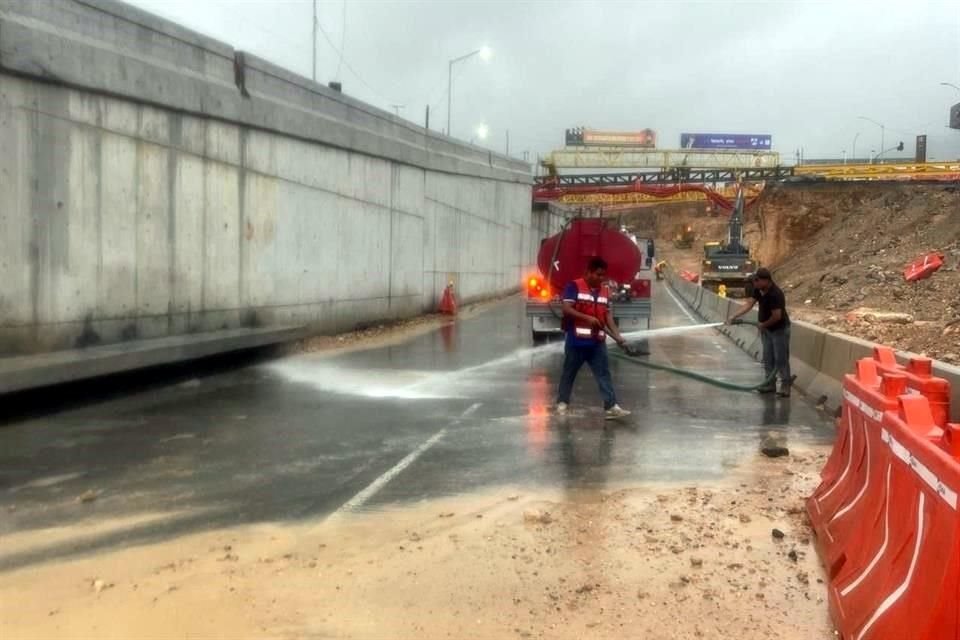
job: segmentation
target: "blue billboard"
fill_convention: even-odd
[[[681,148],[688,149],[727,149],[750,150],[770,150],[772,146],[772,136],[765,134],[723,134],[701,133],[681,133]]]

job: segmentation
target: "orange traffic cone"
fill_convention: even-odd
[[[453,290],[453,282],[450,282],[444,290],[439,307],[439,311],[444,314],[452,315],[456,315],[457,311],[457,305]]]

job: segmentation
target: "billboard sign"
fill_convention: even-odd
[[[566,129],[566,146],[613,146],[654,148],[656,144],[656,133],[650,129],[645,129],[637,131],[605,131],[582,128]]]
[[[772,144],[772,136],[768,134],[722,134],[700,133],[681,133],[681,148],[688,149],[726,149],[749,150],[771,150]]]

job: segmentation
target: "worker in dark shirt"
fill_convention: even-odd
[[[753,298],[747,302],[728,320],[728,324],[735,321],[750,311],[759,302],[758,318],[763,350],[763,364],[765,379],[769,381],[767,385],[759,389],[760,393],[776,393],[775,379],[770,378],[775,371],[780,377],[780,397],[790,397],[792,381],[789,346],[790,340],[790,320],[787,312],[784,292],[774,283],[769,269],[759,268],[753,278],[754,285]]]

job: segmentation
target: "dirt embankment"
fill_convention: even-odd
[[[773,269],[777,280],[786,291],[791,315],[835,330],[954,363],[960,363],[960,193],[957,186],[833,183],[809,185],[772,185],[765,190],[758,202],[747,210],[746,241],[756,259]],[[644,214],[655,218],[660,254],[680,267],[698,271],[702,243],[725,236],[725,219],[700,214],[671,217],[665,207]],[[916,258],[934,250],[944,253],[946,265],[927,280],[909,284],[903,277],[903,269]],[[670,241],[680,223],[691,223],[697,236],[692,250],[677,251]],[[863,309],[899,313],[896,323],[863,319]]]

